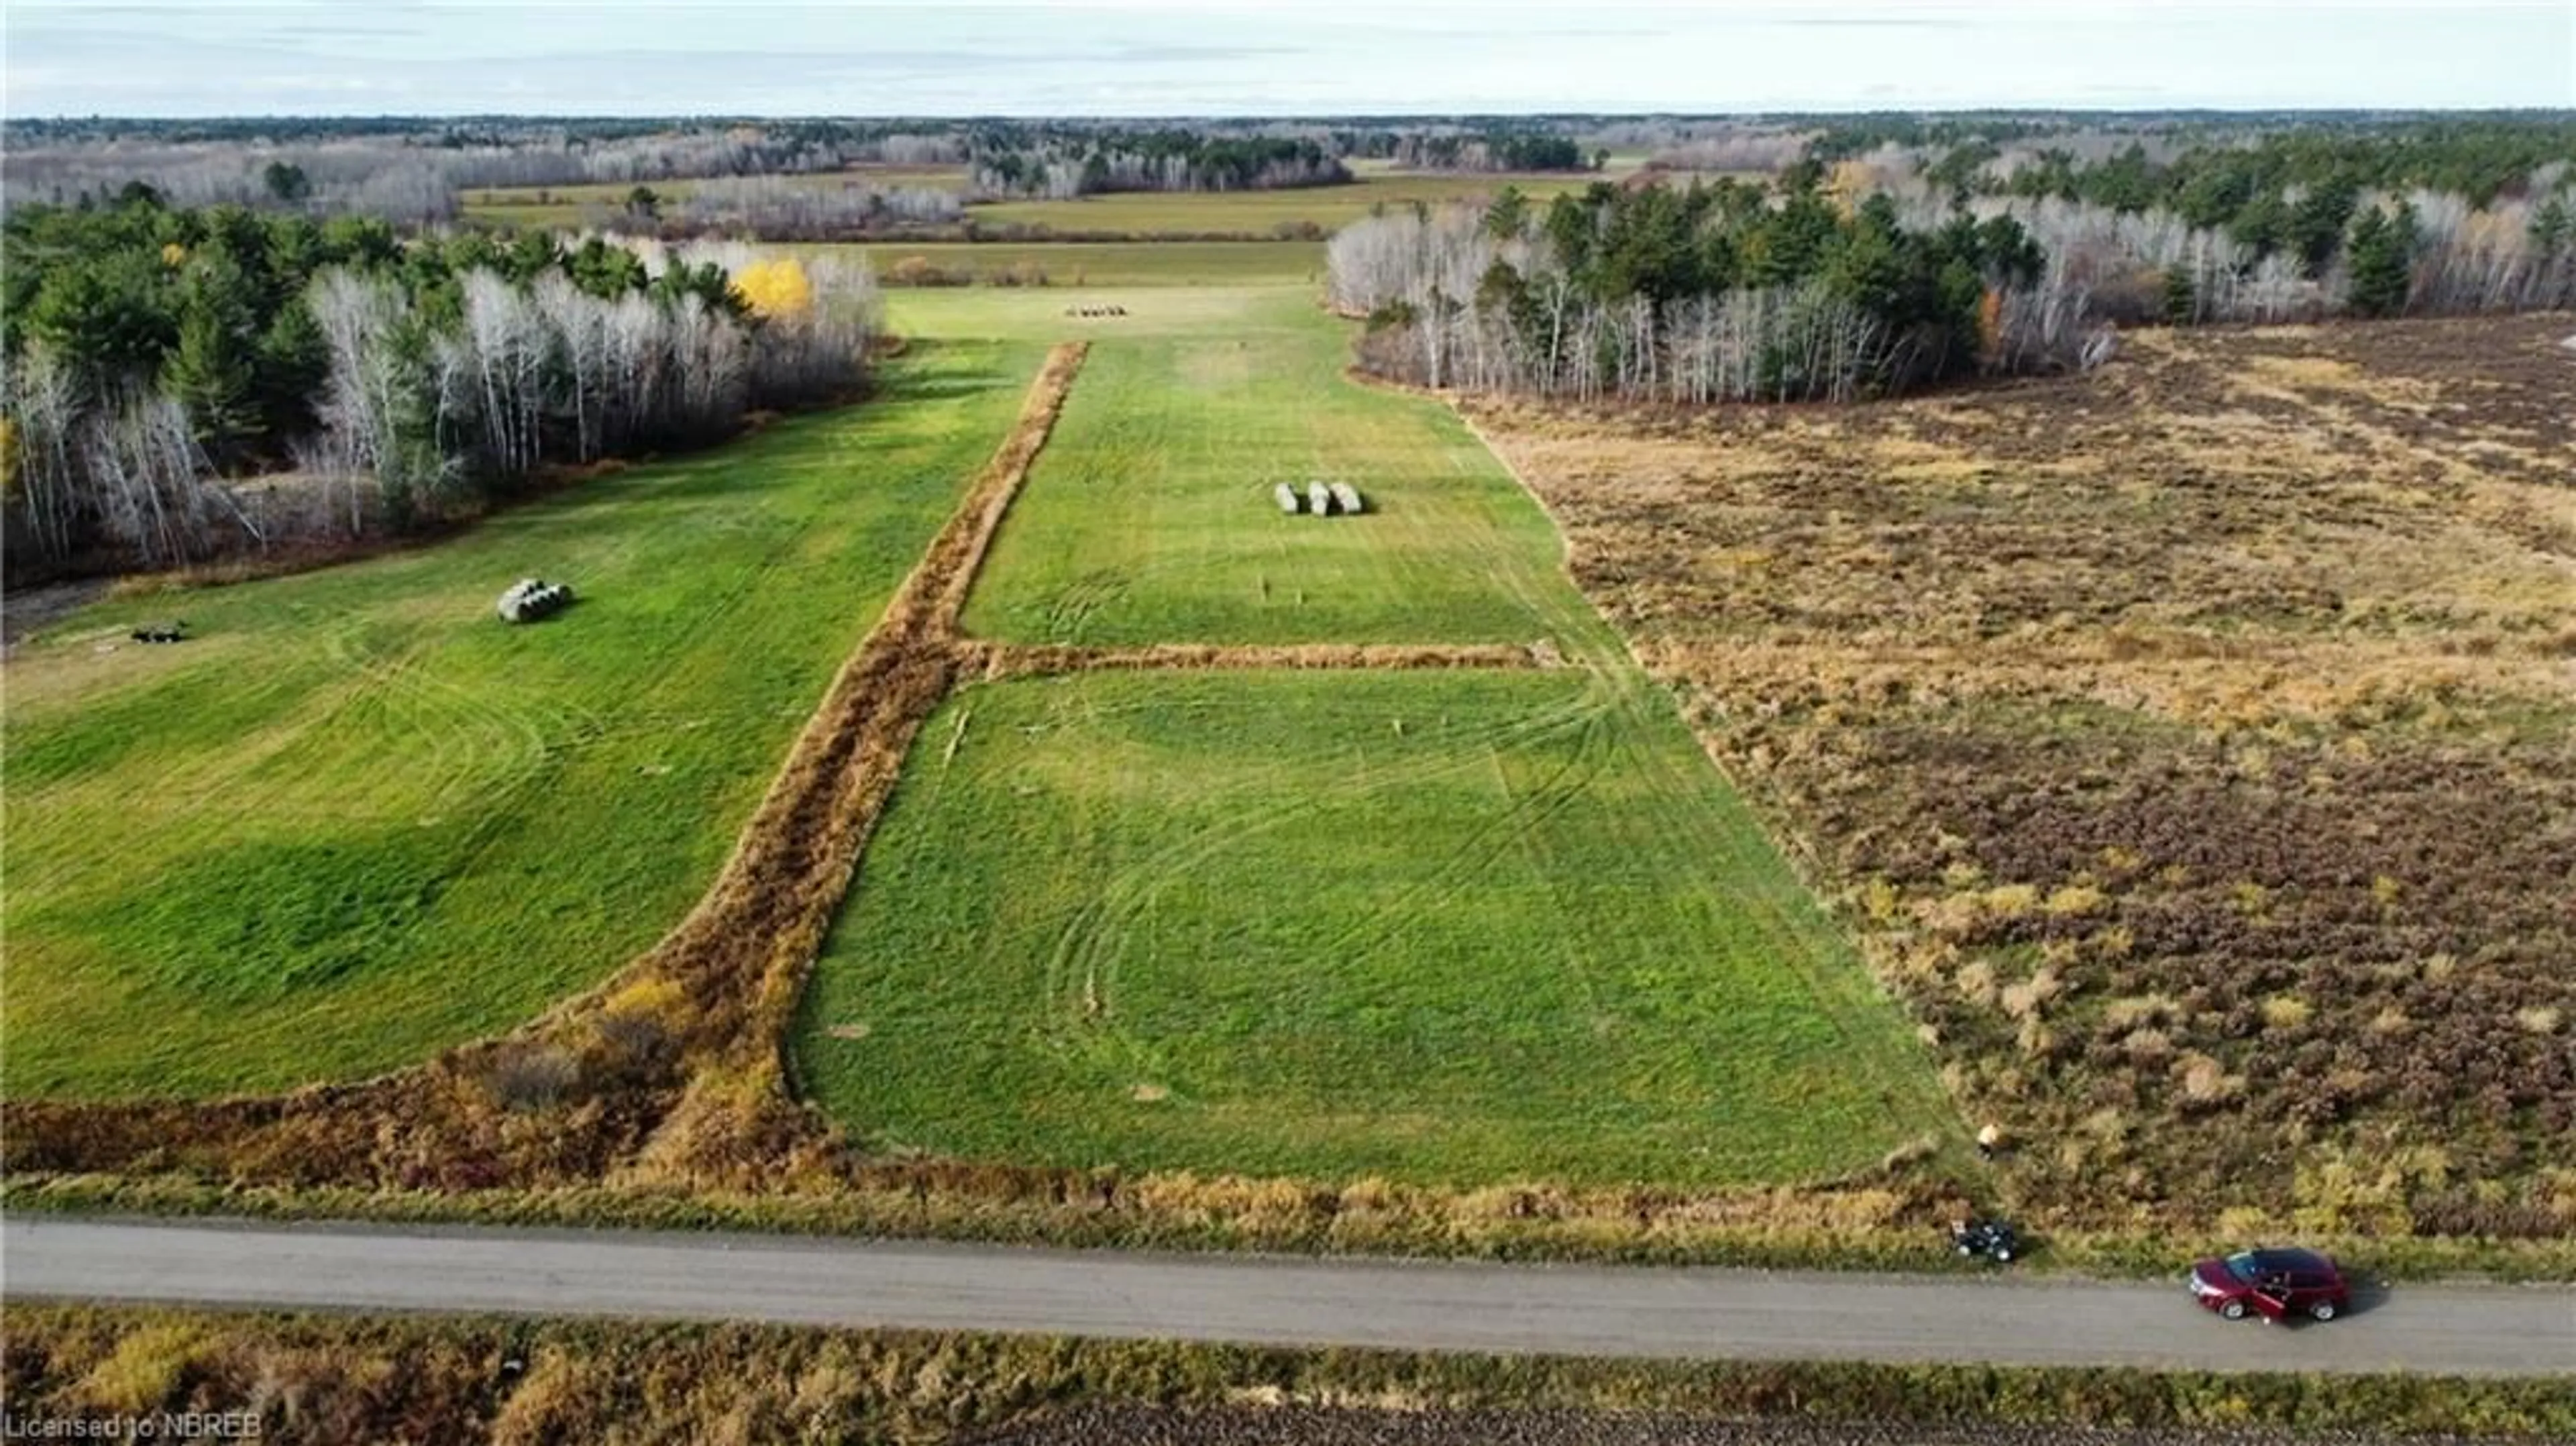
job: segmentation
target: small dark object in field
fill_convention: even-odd
[[[152,623],[139,626],[133,630],[131,636],[135,641],[150,643],[173,643],[186,640],[184,620],[174,620],[164,623]]]

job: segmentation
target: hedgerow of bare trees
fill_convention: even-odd
[[[660,217],[647,219],[627,210],[607,219],[615,230],[649,230],[669,237],[715,234],[754,236],[767,241],[817,241],[892,234],[956,225],[965,216],[961,200],[954,192],[928,187],[881,188],[847,180],[836,186],[768,177],[706,179],[666,204]]]

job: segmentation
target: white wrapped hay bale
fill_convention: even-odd
[[[1357,515],[1364,511],[1362,498],[1355,488],[1346,482],[1334,482],[1330,490],[1339,511],[1349,515]]]
[[[1291,484],[1282,482],[1275,485],[1274,496],[1281,513],[1292,515],[1297,514],[1301,508],[1299,494]]]
[[[567,585],[546,583],[539,578],[525,578],[512,585],[500,598],[496,609],[503,620],[513,623],[532,621],[558,612],[572,600],[572,591]]]
[[[1330,492],[1324,482],[1318,480],[1308,483],[1307,496],[1310,513],[1319,516],[1329,515],[1332,509]]]

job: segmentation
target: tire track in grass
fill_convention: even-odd
[[[1208,860],[1381,791],[1389,781],[1378,768],[1338,771],[1319,783],[1300,760],[1266,760],[1230,764],[1227,776],[1243,794],[1290,799],[1262,809],[1234,809],[1220,822],[1179,835],[1142,859],[1121,861],[1104,884],[1083,899],[1057,935],[1038,980],[1041,1032],[1064,1061],[1098,1058],[1109,1045],[1128,1058],[1153,1058],[1151,1042],[1133,1033],[1117,1006],[1120,962],[1128,956],[1127,939],[1170,884],[1196,876]],[[1576,753],[1558,764],[1534,791],[1508,797],[1502,813],[1483,821],[1398,895],[1307,950],[1316,957],[1331,957],[1386,943],[1422,901],[1448,899],[1470,884],[1479,866],[1493,856],[1498,836],[1523,834],[1575,803],[1598,770],[1605,713],[1597,686],[1572,689],[1556,704],[1455,733],[1434,758],[1405,761],[1399,772],[1407,785],[1460,777],[1495,767],[1503,750],[1580,729]],[[1086,698],[1086,719],[1098,725],[1104,717]]]
[[[1636,762],[1659,796],[1673,800],[1674,825],[1696,836],[1695,854],[1725,860],[1724,876],[1755,885],[1729,892],[1729,902],[1753,917],[1763,936],[1788,946],[1778,950],[1815,1010],[1836,1035],[1840,1068],[1858,1068],[1870,1092],[1901,1131],[1965,1145],[1965,1129],[1954,1113],[1927,1108],[1923,1091],[1904,1089],[1894,1014],[1865,995],[1873,976],[1850,951],[1830,917],[1745,810],[1736,827],[1710,807],[1701,788],[1684,770],[1703,765],[1718,768],[1704,753],[1685,761],[1640,735]],[[1642,673],[1629,673],[1622,690],[1639,710],[1661,703]],[[1741,796],[1727,780],[1740,811]]]
[[[752,1183],[827,1134],[819,1118],[795,1104],[786,1087],[784,1035],[810,964],[919,727],[961,674],[955,620],[972,577],[1059,413],[1087,348],[1076,342],[1052,349],[1009,435],[838,674],[702,900],[662,940],[599,987],[560,1004],[513,1034],[455,1047],[430,1062],[359,1083],[216,1101],[29,1101],[8,1103],[11,1170],[100,1172],[179,1163],[246,1181],[278,1177],[304,1184],[404,1185],[422,1170],[468,1168],[483,1187],[612,1182]],[[507,1065],[548,1050],[567,1062],[584,1059],[608,1028],[611,1002],[661,985],[675,989],[681,1006],[656,1018],[679,1057],[662,1065],[630,1059],[626,1076],[602,1083],[587,1106],[539,1131],[496,1131],[492,1108]],[[389,687],[385,662],[364,669],[375,690]]]
[[[1121,866],[1109,882],[1086,899],[1060,933],[1041,983],[1047,1017],[1081,1028],[1086,1020],[1115,1021],[1115,1011],[1103,1002],[1101,963],[1118,958],[1128,924],[1173,880],[1191,876],[1206,860],[1378,790],[1380,781],[1367,773],[1338,774],[1322,788],[1309,782],[1296,793],[1296,801],[1257,811],[1238,811],[1219,824],[1182,834],[1143,860]],[[1274,784],[1306,774],[1303,763],[1286,759],[1235,765],[1228,775],[1238,787],[1255,794],[1284,792]],[[1415,778],[1437,778],[1472,766],[1473,757],[1460,751],[1444,762],[1416,772]],[[1479,741],[1545,725],[1525,719],[1470,734]],[[1059,1048],[1077,1049],[1070,1029],[1057,1028]],[[1071,986],[1078,967],[1084,986],[1078,993]],[[1103,721],[1095,710],[1089,721]]]
[[[404,1152],[434,1159],[451,1138],[472,1147],[490,1135],[480,1086],[509,1048],[582,1044],[622,992],[661,982],[677,987],[689,1010],[677,1029],[687,1052],[676,1076],[618,1085],[597,1124],[566,1122],[565,1134],[493,1160],[477,1184],[521,1187],[574,1182],[770,1189],[820,1163],[834,1179],[864,1163],[815,1153],[832,1138],[819,1110],[798,1103],[788,1087],[785,1044],[804,981],[923,722],[959,682],[1117,668],[1512,668],[1557,666],[1554,647],[1448,648],[1324,645],[1291,648],[1010,646],[960,639],[956,620],[1000,525],[1061,408],[1083,347],[1056,348],[1013,431],[830,688],[712,888],[686,921],[616,977],[508,1038],[455,1049],[431,1064],[360,1086],[237,1104],[63,1118],[47,1111],[11,1112],[17,1168],[116,1168],[143,1157],[266,1161],[235,1177],[317,1179],[303,1160],[341,1158],[332,1138],[397,1132]],[[1655,850],[1701,847],[1756,883],[1770,938],[1808,944],[1812,930],[1788,927],[1771,883],[1782,867],[1746,852],[1748,841],[1656,744],[1657,706],[1632,655],[1577,592],[1540,618],[1563,629],[1586,679],[1563,703],[1459,732],[1429,771],[1406,759],[1407,777],[1442,777],[1499,765],[1505,745],[1583,728],[1574,757],[1503,811],[1525,853],[1535,843],[1526,830],[1578,797],[1609,756],[1634,749],[1654,797],[1678,801],[1651,840]],[[1319,793],[1177,839],[1096,899],[1058,947],[1068,963],[1111,956],[1170,881],[1216,850],[1383,786],[1383,769],[1357,768]],[[1510,540],[1489,517],[1472,551],[1493,583],[1535,604],[1532,578],[1509,566]],[[1812,979],[1822,960],[1798,959],[1819,1008],[1848,1035],[1839,994]],[[1466,471],[1465,448],[1486,440],[1469,423],[1451,468]],[[343,1164],[332,1181],[383,1184]],[[1865,1050],[1874,1078],[1889,1056]]]

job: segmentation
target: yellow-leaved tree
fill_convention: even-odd
[[[1877,180],[1876,168],[1863,160],[1845,159],[1836,163],[1827,183],[1827,195],[1839,215],[1847,221],[1854,216],[1859,203],[1873,190]]]
[[[754,313],[765,318],[790,318],[806,314],[813,305],[812,285],[799,261],[790,256],[755,263],[740,270],[733,278],[732,286]]]

